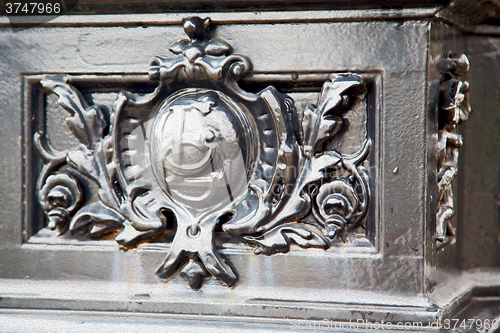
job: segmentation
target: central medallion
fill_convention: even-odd
[[[156,178],[165,193],[175,202],[182,205],[194,215],[199,215],[215,209],[220,209],[234,201],[238,197],[245,193],[252,170],[252,162],[255,158],[247,147],[251,147],[251,139],[256,133],[250,133],[253,127],[242,108],[224,94],[218,91],[202,89],[187,89],[174,94],[161,105],[152,125],[150,143],[150,161]]]

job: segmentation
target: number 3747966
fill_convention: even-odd
[[[446,329],[452,329],[452,330],[461,328],[468,329],[472,329],[487,330],[491,328],[496,329],[499,327],[500,323],[497,319],[492,320],[486,319],[483,320],[479,319],[444,319],[443,322],[443,328]]]
[[[5,2],[5,10],[7,15],[47,15],[62,14],[63,9],[60,3],[56,2],[51,3],[51,2]]]

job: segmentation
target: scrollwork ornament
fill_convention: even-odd
[[[194,17],[184,21],[184,29],[189,38],[176,41],[169,47],[173,57],[153,57],[148,77],[159,84],[152,93],[139,94],[123,91],[119,93],[109,116],[97,105],[88,105],[80,92],[72,86],[68,77],[48,76],[40,82],[45,90],[58,96],[57,104],[68,114],[66,123],[81,144],[65,152],[54,151],[42,132],[35,134],[35,145],[40,155],[47,163],[39,178],[39,190],[42,198],[55,177],[67,178],[64,169],[77,173],[93,182],[98,188],[98,201],[88,200],[81,206],[69,206],[65,222],[71,235],[83,234],[96,238],[111,232],[117,233],[115,239],[123,248],[132,248],[143,242],[150,242],[166,233],[174,233],[168,255],[157,271],[158,277],[167,281],[177,270],[193,289],[199,289],[204,281],[212,276],[232,287],[238,282],[236,274],[216,248],[215,231],[220,230],[255,248],[255,253],[288,252],[292,243],[302,247],[329,248],[336,239],[345,240],[345,230],[361,225],[368,211],[370,196],[368,178],[363,166],[370,152],[371,142],[368,138],[359,151],[352,155],[344,155],[327,147],[343,127],[343,115],[352,109],[353,102],[366,96],[366,86],[361,76],[350,73],[332,75],[324,84],[316,105],[307,105],[303,113],[298,113],[291,98],[271,86],[255,94],[242,90],[237,82],[250,71],[251,63],[246,57],[232,53],[231,45],[219,39],[208,39],[211,20]],[[67,179],[75,194],[83,192]]]

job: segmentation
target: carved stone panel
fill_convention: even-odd
[[[474,11],[495,5],[466,0],[448,5],[435,1],[416,1],[399,6],[332,1],[319,7],[308,3],[292,9],[290,0],[279,1],[280,5],[256,13],[254,2],[242,5],[222,1],[192,2],[183,7],[174,1],[163,4],[176,11],[144,8],[144,14],[118,4],[112,16],[82,4],[79,15],[62,15],[40,25],[42,17],[30,17],[24,24],[0,17],[1,124],[0,213],[0,324],[6,312],[23,313],[67,309],[128,320],[172,321],[179,328],[183,317],[192,323],[257,327],[282,330],[348,327],[352,331],[377,328],[376,323],[397,324],[380,330],[404,329],[399,323],[412,323],[412,329],[433,331],[456,315],[467,316],[467,302],[476,310],[497,301],[484,295],[498,291],[500,278],[491,268],[498,264],[497,149],[496,57],[495,38],[477,36],[487,30],[466,20],[484,20]],[[471,111],[465,72],[477,114],[467,120]],[[464,51],[470,57],[473,71],[469,72]]]
[[[73,142],[64,150],[54,148],[49,128],[40,128],[33,137],[34,146],[44,163],[36,185],[37,198],[46,218],[46,227],[37,228],[31,225],[30,242],[46,242],[61,239],[87,242],[115,240],[124,250],[150,244],[166,244],[169,253],[155,274],[161,279],[169,279],[177,270],[193,289],[199,289],[205,279],[213,277],[231,287],[237,283],[238,267],[233,267],[219,251],[223,243],[242,244],[252,247],[255,254],[270,255],[289,252],[293,244],[303,248],[314,247],[324,249],[362,239],[373,247],[376,226],[373,218],[367,224],[373,193],[376,170],[370,170],[369,160],[373,142],[369,137],[367,83],[361,74],[349,73],[319,74],[323,81],[317,94],[290,88],[288,94],[271,85],[263,88],[244,80],[251,68],[251,61],[242,55],[234,54],[230,45],[222,39],[210,37],[210,19],[192,18],[184,20],[184,30],[189,38],[176,40],[169,48],[171,55],[152,57],[148,79],[119,92],[114,101],[94,95],[85,92],[85,79],[69,75],[45,75],[41,80],[31,79],[35,88],[38,84],[66,116],[64,120]],[[114,81],[123,84],[123,79],[108,77],[87,78],[104,91]]]

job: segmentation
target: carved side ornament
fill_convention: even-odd
[[[441,74],[438,116],[438,140],[437,149],[438,169],[437,167],[438,195],[436,240],[440,242],[445,242],[447,235],[454,236],[456,231],[452,225],[450,219],[454,214],[454,204],[452,183],[458,171],[458,161],[459,149],[463,143],[462,136],[456,132],[457,125],[467,120],[472,111],[469,102],[469,82],[460,80],[460,76],[466,73],[469,69],[469,62],[467,58],[464,54],[455,55],[450,54],[438,60],[437,67]]]
[[[40,82],[46,91],[58,96],[57,104],[67,113],[66,124],[81,144],[65,152],[56,151],[50,147],[44,133],[38,132],[33,139],[40,155],[47,163],[40,174],[38,184],[39,198],[49,220],[48,227],[59,232],[96,238],[114,233],[116,242],[126,248],[134,248],[141,242],[149,242],[168,232],[175,233],[167,257],[156,273],[161,278],[169,278],[178,270],[193,289],[198,289],[205,278],[212,276],[233,287],[238,278],[216,249],[215,232],[224,232],[254,247],[256,253],[288,252],[292,243],[302,247],[329,248],[335,240],[344,238],[347,229],[359,226],[366,216],[370,197],[368,178],[362,165],[369,155],[371,143],[368,138],[357,153],[347,156],[325,148],[342,128],[343,114],[351,109],[353,99],[363,99],[367,88],[361,76],[349,73],[332,75],[323,85],[317,105],[309,105],[299,115],[292,99],[271,86],[255,94],[242,90],[236,83],[249,72],[251,65],[246,57],[231,53],[231,46],[221,39],[207,39],[211,20],[194,17],[184,21],[184,29],[189,38],[176,41],[169,47],[172,57],[154,57],[150,64],[149,79],[159,82],[157,88],[150,94],[136,94],[121,90],[109,117],[98,105],[88,105],[81,93],[60,76],[47,76]],[[75,174],[86,177],[98,186],[98,200],[81,201],[83,194]]]

